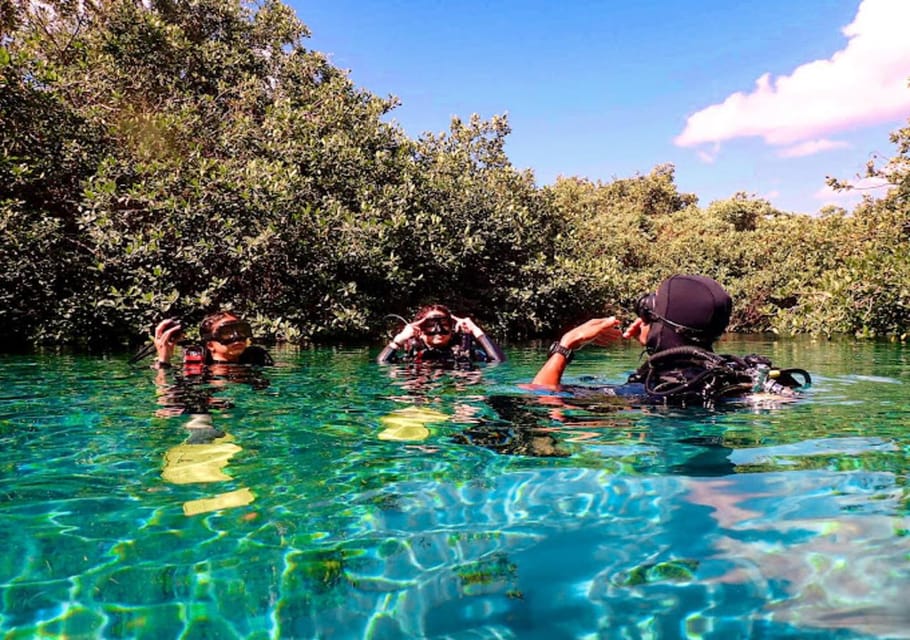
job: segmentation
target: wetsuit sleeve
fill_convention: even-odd
[[[485,333],[480,336],[475,338],[486,354],[488,362],[503,362],[506,360],[506,356],[499,346],[490,338]]]
[[[390,342],[380,353],[377,357],[377,364],[391,364],[398,361],[398,347],[394,342]]]

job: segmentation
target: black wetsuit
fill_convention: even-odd
[[[391,345],[386,346],[376,359],[379,364],[401,363],[423,365],[442,368],[458,369],[469,368],[476,362],[503,362],[506,358],[499,346],[484,333],[478,339],[468,334],[455,334],[450,342],[444,347],[439,349],[427,346],[423,341],[414,339],[400,352]]]
[[[718,354],[692,347],[684,347],[647,360],[624,384],[602,385],[564,385],[560,387],[561,404],[545,403],[532,396],[488,396],[485,403],[496,413],[496,419],[481,419],[452,437],[455,442],[485,447],[502,454],[532,456],[565,456],[570,454],[556,438],[551,412],[554,406],[582,411],[566,411],[559,419],[570,430],[576,420],[586,426],[593,417],[605,421],[609,415],[611,423],[622,424],[621,420],[629,420],[627,409],[635,407],[673,406],[678,407],[700,407],[712,411],[726,406],[732,408],[763,393],[783,398],[797,396],[800,390],[812,383],[809,374],[802,369],[777,369],[765,357],[753,355],[742,357]],[[718,464],[714,473],[728,471],[729,467]],[[710,456],[717,458],[717,450],[711,449]]]

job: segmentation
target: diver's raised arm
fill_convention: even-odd
[[[621,337],[620,331],[617,327],[621,323],[614,316],[604,318],[596,318],[588,321],[566,332],[558,342],[554,342],[550,348],[547,360],[533,379],[531,384],[554,387],[559,385],[566,367],[573,357],[575,351],[587,344],[592,343],[602,346],[612,343]]]
[[[498,344],[493,341],[490,337],[485,334],[478,336],[474,336],[480,346],[483,348],[486,353],[488,358],[488,362],[498,363],[506,361],[506,356]]]
[[[182,335],[182,326],[179,320],[175,318],[172,318],[161,321],[156,327],[153,339],[157,357],[156,363],[151,364],[152,368],[161,369],[168,368],[172,365],[170,362],[177,342]]]
[[[456,323],[456,330],[465,333],[470,333],[485,352],[489,362],[503,362],[507,359],[501,348],[469,317],[462,317],[452,316]]]
[[[377,357],[377,364],[387,364],[394,363],[397,359],[397,355],[398,351],[406,347],[410,340],[416,338],[419,334],[419,329],[415,323],[407,323],[404,327],[383,349]]]

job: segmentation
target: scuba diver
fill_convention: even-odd
[[[230,461],[242,448],[231,434],[215,423],[217,412],[233,408],[233,401],[218,394],[228,389],[227,382],[247,384],[256,389],[265,389],[270,383],[258,369],[273,364],[273,359],[264,348],[251,344],[252,332],[250,325],[232,312],[221,311],[207,316],[201,321],[199,332],[202,344],[184,341],[182,323],[176,319],[166,319],[156,326],[153,338],[153,348],[147,347],[133,357],[134,362],[155,350],[158,358],[151,367],[157,370],[156,382],[159,408],[155,414],[160,417],[189,416],[184,426],[188,434],[184,442],[171,447],[165,452],[162,479],[174,485],[218,483],[234,480],[225,470]],[[250,504],[256,498],[250,488],[242,487],[231,491],[221,492],[183,503],[183,511],[187,516]],[[171,359],[178,344],[182,346],[183,362],[170,380],[165,372],[171,369]]]
[[[199,331],[203,346],[193,345],[184,348],[184,365],[199,364],[208,366],[236,364],[262,366],[268,366],[274,364],[273,360],[266,350],[256,345],[251,345],[252,331],[249,323],[229,311],[221,311],[208,315],[202,320]],[[158,358],[151,368],[162,369],[170,368],[175,347],[183,333],[183,329],[179,320],[172,318],[163,321],[156,326],[154,337],[154,345]]]
[[[136,362],[153,351],[157,352],[157,359],[150,367],[157,370],[158,403],[163,406],[157,413],[162,416],[207,414],[214,410],[231,408],[232,401],[216,396],[227,381],[247,384],[255,389],[264,389],[270,385],[269,380],[262,375],[258,368],[275,364],[266,349],[251,344],[252,334],[250,325],[231,312],[221,311],[209,315],[202,320],[199,330],[202,344],[184,341],[182,322],[174,318],[164,320],[156,326],[152,343],[138,352],[130,361]],[[171,381],[164,374],[172,368],[171,361],[177,344],[183,349],[182,367],[177,368]],[[195,441],[203,441],[218,434],[217,430],[202,429],[194,430],[190,427]]]
[[[499,346],[469,317],[456,317],[445,305],[435,304],[421,309],[413,321],[405,324],[403,328],[382,351],[376,359],[379,364],[401,363],[422,364],[442,368],[470,368],[474,362],[503,362],[506,358]]]
[[[231,312],[221,311],[208,315],[202,320],[199,330],[202,344],[183,341],[183,326],[178,319],[166,319],[156,326],[152,344],[157,354],[157,361],[150,366],[158,371],[159,403],[165,407],[159,413],[170,415],[188,414],[193,415],[208,413],[211,409],[224,409],[232,406],[231,402],[215,396],[224,382],[237,382],[250,385],[253,389],[263,389],[269,386],[269,381],[259,371],[260,367],[274,364],[273,359],[263,347],[251,345],[252,333],[250,325]],[[183,355],[182,367],[176,370],[173,382],[168,384],[164,372],[172,368],[171,361],[177,344],[182,345]],[[134,362],[152,349],[147,347],[133,357]]]
[[[712,408],[717,401],[763,393],[779,396],[795,396],[798,389],[811,385],[811,377],[803,369],[776,369],[768,358],[755,354],[742,357],[714,353],[713,344],[726,330],[732,312],[732,299],[720,284],[709,278],[697,275],[674,275],[664,280],[655,293],[643,294],[636,303],[637,319],[621,334],[618,328],[620,321],[614,317],[593,319],[568,331],[550,347],[548,359],[533,379],[532,385],[559,387],[563,373],[577,350],[590,343],[606,345],[621,337],[636,339],[645,347],[648,357],[623,385],[607,387],[596,391],[648,404],[698,405]]]

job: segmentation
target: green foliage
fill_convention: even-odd
[[[747,193],[739,192],[730,199],[711,203],[708,207],[706,213],[710,216],[731,225],[735,231],[754,231],[761,220],[775,213],[769,202],[750,198]]]
[[[60,217],[53,240],[67,247],[49,264],[27,257],[28,269],[52,271],[69,286],[48,287],[37,309],[11,285],[4,291],[37,317],[21,336],[25,340],[118,340],[138,334],[162,316],[196,317],[213,308],[229,307],[257,319],[258,329],[284,339],[370,336],[388,310],[405,311],[439,299],[504,331],[528,334],[542,329],[554,305],[549,297],[569,289],[574,282],[528,290],[529,279],[544,280],[551,273],[556,251],[550,239],[562,222],[530,175],[513,170],[502,148],[509,130],[506,118],[454,120],[450,132],[413,141],[382,118],[397,104],[356,88],[344,73],[301,44],[308,31],[281,3],[267,2],[253,12],[229,0],[153,3],[151,9],[126,0],[76,8],[60,4],[57,14],[24,12],[10,44],[16,59],[4,68],[22,90],[18,104],[4,104],[4,117],[16,117],[47,136],[46,150],[12,128],[4,145],[5,173],[17,171],[23,186],[4,200],[6,216]],[[30,238],[25,224],[9,225],[20,246]],[[53,191],[53,195],[24,203],[21,195]],[[61,113],[44,114],[43,102]],[[71,147],[75,164],[62,151]]]
[[[677,270],[673,267],[663,274],[655,266],[655,260],[666,250],[665,246],[655,244],[664,228],[674,216],[693,207],[696,200],[695,195],[679,193],[674,182],[674,168],[670,165],[660,165],[646,176],[617,180],[610,183],[592,182],[575,178],[560,179],[551,189],[556,206],[570,225],[559,249],[569,262],[564,267],[579,274],[578,278],[586,284],[580,294],[585,295],[582,315],[616,313],[629,306],[640,293],[654,288],[661,277]],[[604,308],[605,301],[612,301],[612,306]]]
[[[837,242],[823,268],[818,269],[815,280],[806,283],[799,304],[780,315],[778,326],[787,331],[821,333],[827,335],[838,333],[851,333],[861,337],[879,337],[886,336],[906,338],[910,316],[910,249],[905,241],[895,241],[895,232],[906,219],[906,214],[892,207],[894,203],[886,199],[873,205],[860,206],[850,218],[843,217],[835,236],[831,224],[825,229]]]
[[[648,176],[604,184],[564,178],[553,187],[556,204],[572,224],[566,249],[579,270],[596,276],[588,312],[597,313],[597,300],[611,300],[627,308],[635,293],[654,289],[660,280],[675,272],[703,273],[724,283],[736,301],[730,329],[745,331],[805,332],[821,334],[850,333],[860,336],[907,336],[910,283],[907,235],[910,230],[907,200],[901,200],[900,190],[892,190],[888,198],[863,205],[852,214],[831,208],[814,217],[775,211],[767,201],[739,193],[727,200],[713,202],[703,209],[694,206],[694,198],[674,192],[672,167],[659,167]],[[662,193],[660,198],[642,198],[642,194]],[[649,207],[655,200],[672,206]]]
[[[627,312],[632,300],[671,273],[687,270],[713,276],[729,287],[736,300],[735,329],[897,335],[907,333],[910,127],[893,135],[899,156],[869,172],[894,184],[886,199],[864,203],[852,214],[832,209],[813,219],[775,211],[766,201],[741,193],[699,209],[695,195],[678,192],[671,164],[655,167],[650,173],[604,183],[566,177],[545,188],[512,166],[504,150],[510,130],[506,117],[453,119],[447,132],[411,139],[386,118],[398,101],[359,89],[321,54],[303,46],[309,30],[279,1],[248,5],[234,0],[154,1],[115,0],[101,3],[3,3],[0,24],[7,34],[0,51],[0,317],[12,331],[10,346],[40,342],[120,343],[141,337],[159,318],[177,315],[191,321],[218,307],[248,315],[259,334],[289,341],[374,337],[386,312],[408,314],[426,302],[442,301],[505,337],[537,336],[597,314]]]

